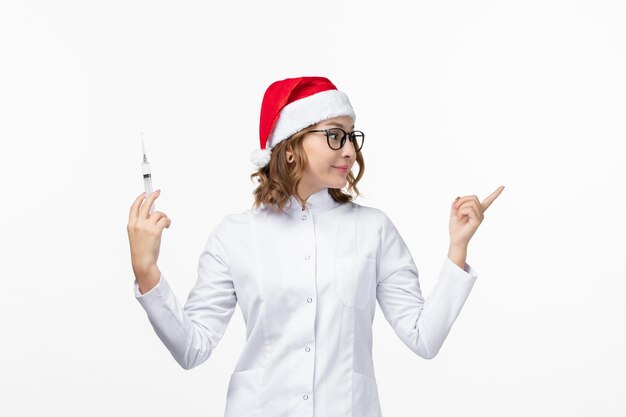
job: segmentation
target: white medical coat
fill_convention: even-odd
[[[429,359],[437,355],[477,278],[476,272],[466,263],[463,270],[446,256],[438,279],[430,295],[424,300],[420,288],[417,269],[408,248],[392,222],[382,210],[353,203],[336,203],[324,188],[310,196],[304,209],[293,196],[284,214],[277,214],[265,206],[225,216],[212,231],[199,259],[197,282],[182,307],[162,273],[157,285],[143,295],[134,281],[135,297],[144,309],[156,334],[183,369],[191,369],[207,361],[222,337],[238,302],[246,325],[246,341],[229,381],[224,417],[380,417],[381,413],[372,357],[372,325],[377,299],[385,318],[405,345],[422,358]]]

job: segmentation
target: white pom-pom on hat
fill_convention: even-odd
[[[264,167],[269,163],[271,156],[271,149],[257,149],[252,150],[251,157],[251,162],[256,166],[260,168]]]

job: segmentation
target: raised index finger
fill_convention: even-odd
[[[492,193],[481,202],[481,204],[483,211],[484,212],[492,203],[499,195],[503,190],[505,186],[500,186]]]
[[[143,218],[148,218],[149,216],[149,210],[152,205],[154,201],[160,194],[160,189],[155,191],[154,191],[149,195],[148,196],[145,201],[139,209],[139,211],[138,215],[142,217]]]

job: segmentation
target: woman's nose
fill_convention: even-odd
[[[342,148],[342,156],[350,156],[351,158],[355,158],[356,152],[354,144],[349,140],[348,139]]]

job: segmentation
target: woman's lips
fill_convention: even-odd
[[[344,172],[344,173],[348,171],[348,167],[343,168],[339,167],[332,166],[342,172]]]

